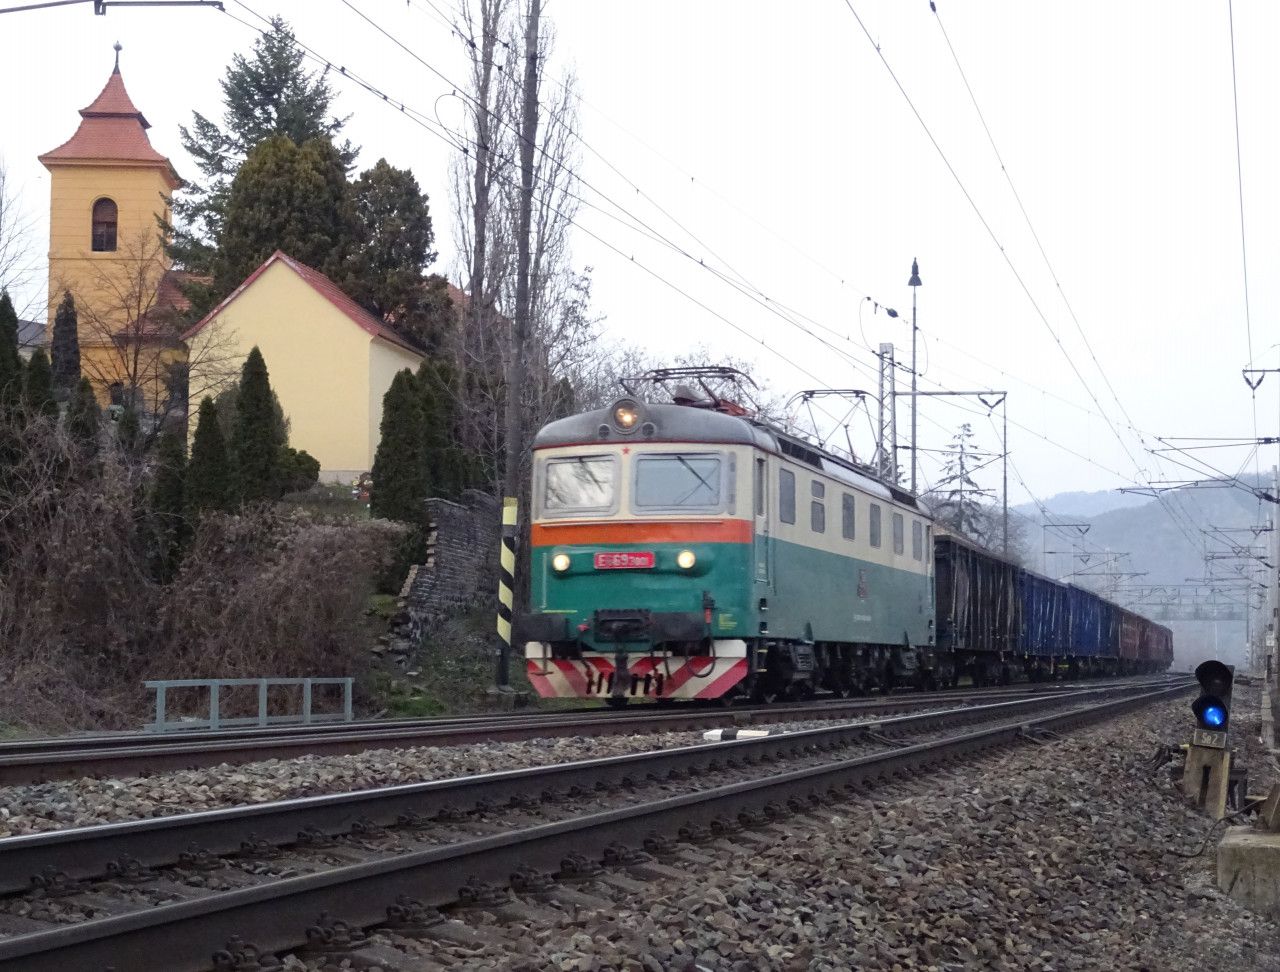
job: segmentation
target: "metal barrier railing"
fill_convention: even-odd
[[[349,677],[326,678],[186,679],[145,681],[143,686],[155,692],[155,717],[152,723],[144,727],[147,731],[162,731],[298,724],[304,725],[325,722],[350,722],[353,718],[352,695],[353,679]],[[184,717],[170,720],[168,712],[169,692],[173,689],[208,689],[208,719]],[[242,687],[257,687],[258,712],[256,716],[225,717],[220,713],[224,695],[221,690]],[[269,690],[273,688],[301,686],[301,712],[273,715],[269,713]],[[318,686],[342,686],[342,711],[313,712],[314,690]]]

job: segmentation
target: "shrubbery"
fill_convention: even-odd
[[[149,701],[140,684],[147,678],[356,675],[367,655],[363,613],[376,582],[397,549],[405,528],[385,521],[324,518],[283,507],[256,506],[235,514],[209,513],[198,520],[181,564],[170,577],[156,559],[170,549],[172,520],[139,511],[139,498],[166,484],[155,463],[144,463],[115,448],[104,450],[88,471],[83,466],[83,451],[64,430],[47,421],[35,421],[19,437],[23,460],[8,470],[23,490],[2,498],[9,514],[0,519],[0,721],[48,729],[135,726],[146,719]]]
[[[39,354],[25,367],[18,358],[11,309],[0,294],[0,722],[44,729],[134,727],[146,720],[150,703],[141,682],[152,678],[356,675],[368,655],[364,613],[370,596],[399,552],[408,528],[392,522],[309,513],[272,502],[283,487],[305,489],[315,482],[319,466],[307,453],[289,449],[270,417],[271,397],[260,355],[259,388],[240,399],[257,405],[253,415],[237,415],[239,438],[227,446],[212,402],[204,402],[190,462],[181,426],[162,429],[157,442],[137,413],[128,409],[114,424],[102,420],[88,383],[74,374],[62,375],[69,399],[59,408],[48,362]],[[238,444],[259,463],[236,463]],[[247,481],[251,469],[258,469],[269,488]],[[232,492],[238,485],[250,501],[240,504]]]

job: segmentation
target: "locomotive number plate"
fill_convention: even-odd
[[[646,569],[655,567],[655,553],[647,551],[626,551],[622,552],[599,552],[594,554],[594,568],[598,570],[627,569]]]

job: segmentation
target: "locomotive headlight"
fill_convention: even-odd
[[[619,432],[628,433],[634,431],[639,422],[639,409],[637,403],[627,398],[616,403],[612,410],[612,418],[614,426]]]
[[[571,565],[571,560],[568,554],[562,553],[558,553],[553,556],[552,561],[552,567],[557,573],[562,573],[568,570]]]
[[[690,570],[696,565],[696,557],[693,551],[685,549],[681,551],[677,554],[676,561],[678,568],[685,570]]]

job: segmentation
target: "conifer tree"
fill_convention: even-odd
[[[200,403],[189,463],[187,467],[185,487],[185,506],[189,516],[194,517],[206,511],[227,511],[230,505],[230,471],[226,444],[218,418],[217,407],[212,399],[205,397]]]
[[[50,347],[53,383],[57,401],[65,402],[72,396],[81,378],[81,367],[78,337],[78,319],[73,296],[68,292],[64,292],[64,296],[55,315]]]
[[[376,451],[372,470],[373,486],[370,501],[370,513],[376,517],[415,523],[423,517],[422,504],[427,495],[427,469],[424,451],[422,396],[412,372],[405,369],[396,374],[384,397],[379,444]]]
[[[221,125],[196,111],[190,128],[180,127],[181,145],[194,160],[203,178],[203,184],[189,183],[172,207],[179,224],[174,236],[170,255],[187,270],[209,273],[230,183],[249,154],[259,143],[274,136],[284,136],[299,145],[315,137],[336,141],[347,119],[332,116],[331,104],[335,95],[322,73],[304,70],[304,52],[299,48],[287,21],[273,16],[270,30],[262,32],[249,56],[235,54],[221,82],[223,109]],[[338,148],[344,169],[351,166],[359,150],[346,141]]]
[[[47,356],[42,348],[37,348],[33,353],[25,369],[24,385],[22,401],[27,414],[31,416],[40,415],[56,420],[59,412],[54,392],[53,377]]]
[[[476,483],[478,460],[460,444],[457,382],[453,370],[447,362],[426,360],[420,367],[416,377],[422,404],[422,431],[427,480],[426,495],[456,500],[463,491]]]
[[[346,268],[345,290],[379,318],[395,320],[398,329],[414,337],[430,332],[436,309],[427,301],[423,273],[438,255],[432,249],[434,234],[427,198],[411,172],[394,167],[381,158],[372,168],[362,173],[350,186],[357,227],[352,253]]]
[[[174,577],[181,560],[182,552],[190,533],[185,514],[185,483],[187,468],[184,437],[171,427],[162,432],[157,448],[155,476],[149,498],[150,513],[154,527],[153,570],[159,580],[166,581]]]
[[[0,425],[12,420],[22,395],[22,362],[18,348],[18,318],[8,292],[4,291],[0,293]]]
[[[89,379],[82,377],[69,400],[65,422],[67,431],[89,456],[97,455],[100,418],[100,411]]]
[[[326,139],[315,138],[299,145],[284,136],[271,137],[254,148],[230,186],[217,239],[217,251],[212,260],[213,299],[229,293],[277,249],[328,275],[342,280],[345,262],[356,244],[359,233],[341,153]]]
[[[241,504],[279,498],[281,464],[284,445],[274,420],[271,391],[267,367],[259,349],[255,346],[248,355],[241,374],[234,427],[231,442],[233,499]]]
[[[122,450],[129,453],[134,453],[139,448],[141,441],[141,422],[140,417],[135,407],[127,404],[122,410],[116,422],[115,433],[117,442]]]

